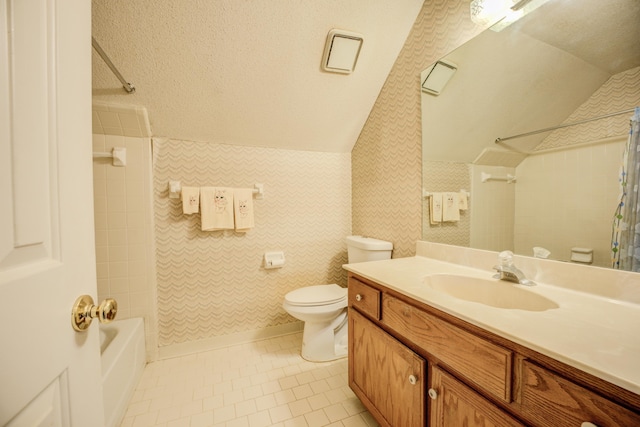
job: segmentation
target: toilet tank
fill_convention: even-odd
[[[354,263],[390,259],[393,246],[391,242],[360,236],[347,236],[346,241],[348,252],[348,263]]]

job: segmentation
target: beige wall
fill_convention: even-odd
[[[296,321],[282,309],[283,296],[291,290],[304,286],[332,283],[346,285],[346,273],[341,267],[347,260],[345,237],[351,232],[351,155],[347,153],[324,153],[237,146],[209,143],[154,139],[154,192],[157,256],[158,290],[159,346],[166,346],[285,325]],[[170,179],[179,180],[186,186],[252,187],[254,183],[264,183],[265,195],[263,200],[254,199],[255,228],[244,234],[231,231],[204,232],[200,230],[200,215],[183,215],[179,199],[168,199],[168,183]],[[263,268],[264,251],[283,250],[286,260],[284,268],[268,270]]]
[[[498,166],[470,165],[472,176],[470,208],[471,215],[470,246],[474,248],[497,251],[514,250],[514,228],[515,190],[517,183],[510,183],[506,181],[490,180],[482,182],[482,173],[488,173],[495,177],[505,177],[509,175],[516,175],[515,168]]]
[[[619,142],[565,150],[527,158],[517,169],[515,221],[515,249],[517,253],[532,255],[532,247],[541,246],[551,251],[551,258],[568,261],[573,247],[592,248],[594,252],[594,265],[610,266],[611,226],[619,195],[618,173],[624,147],[623,137]]]
[[[426,1],[384,86],[352,152],[353,199],[352,204],[353,232],[394,242],[394,257],[412,256],[415,252],[415,242],[421,238],[422,218],[421,186],[422,150],[420,99],[420,72],[430,64],[466,41],[481,30],[469,20],[469,2],[465,0]]]

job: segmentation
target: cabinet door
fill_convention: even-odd
[[[382,426],[425,426],[425,396],[426,376],[425,361],[355,310],[349,310],[349,385]]]
[[[472,427],[524,427],[524,425],[468,387],[435,365],[431,373],[431,387],[428,392],[431,400],[429,425],[433,427],[457,427],[461,426]]]
[[[489,393],[505,402],[511,402],[511,390],[512,352],[449,323],[434,315],[394,297],[383,293],[382,304],[382,322],[439,360],[450,369],[482,391]]]
[[[525,359],[522,364],[522,384],[520,396],[520,404],[523,411],[523,416],[535,423],[542,425],[549,423],[555,426],[578,426],[586,422],[600,427],[635,426],[640,426],[640,415],[582,387],[540,366]]]

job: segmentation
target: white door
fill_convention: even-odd
[[[0,0],[0,352],[0,426],[101,426],[103,422],[98,333],[96,321],[85,333],[74,332],[71,325],[71,307],[80,294],[96,295],[92,189],[91,134],[91,76],[90,1],[56,0]]]

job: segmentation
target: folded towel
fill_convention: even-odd
[[[430,200],[430,222],[432,225],[442,222],[442,216],[443,210],[442,212],[443,197],[442,193],[431,193]]]
[[[234,189],[234,205],[235,227],[235,232],[247,232],[250,228],[254,227],[253,198],[253,189]]]
[[[182,191],[181,191],[183,211],[184,214],[191,214],[198,213],[199,209],[199,195],[200,191],[199,187],[182,187]]]
[[[201,229],[204,231],[210,231],[228,229],[234,229],[233,200],[233,189],[229,188],[213,187],[200,187],[200,193],[201,215]]]
[[[459,194],[459,210],[468,210],[468,193],[465,191],[460,191]]]
[[[455,192],[447,192],[443,193],[442,214],[442,222],[455,222],[460,220],[459,195],[459,193]]]

